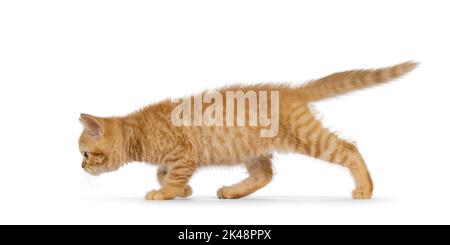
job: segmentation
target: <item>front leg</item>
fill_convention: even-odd
[[[158,172],[158,178],[162,177],[160,183],[162,187],[158,190],[152,190],[146,194],[146,200],[167,200],[174,199],[177,195],[181,196],[180,194],[184,193],[188,182],[190,178],[195,170],[196,166],[194,162],[189,160],[181,160],[167,165],[166,172],[164,176],[162,176],[162,172]]]
[[[160,165],[158,168],[157,173],[157,179],[161,187],[164,185],[165,178],[167,174],[168,168],[168,167],[164,165]],[[184,197],[184,198],[189,196],[192,195],[192,189],[187,183],[182,189],[182,191],[178,193],[177,194],[178,197]]]

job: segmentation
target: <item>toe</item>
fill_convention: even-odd
[[[173,195],[170,193],[164,192],[160,190],[153,190],[149,192],[148,192],[145,197],[146,200],[170,200],[175,198],[175,195]]]
[[[236,199],[242,197],[238,194],[234,193],[233,189],[231,187],[225,186],[217,190],[217,195],[219,199]]]
[[[353,200],[354,199],[371,199],[372,195],[372,192],[370,190],[363,188],[356,188],[352,193]]]
[[[188,185],[184,187],[177,195],[177,196],[182,197],[187,197],[191,195],[192,195],[193,192],[191,187]]]

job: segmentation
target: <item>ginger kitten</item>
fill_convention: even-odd
[[[164,200],[179,197],[187,197],[193,193],[188,181],[197,168],[213,165],[227,165],[244,164],[250,176],[237,184],[218,189],[217,194],[218,198],[231,199],[244,197],[267,185],[272,179],[272,163],[271,158],[273,152],[294,152],[303,154],[348,168],[355,180],[355,188],[352,193],[353,199],[368,199],[372,197],[373,184],[365,163],[356,146],[342,139],[322,126],[308,107],[309,103],[380,84],[399,77],[417,67],[415,62],[407,62],[390,67],[367,70],[355,70],[337,73],[297,86],[265,84],[250,86],[233,86],[214,91],[209,91],[180,101],[163,101],[122,117],[98,117],[81,113],[80,120],[84,128],[79,140],[79,149],[83,156],[82,167],[88,173],[94,175],[116,170],[125,164],[134,161],[158,164],[157,177],[162,188],[147,193],[145,198],[149,200]]]

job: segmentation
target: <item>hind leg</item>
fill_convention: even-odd
[[[356,146],[342,139],[322,126],[320,122],[307,110],[306,110],[299,119],[297,123],[295,135],[297,140],[295,144],[296,151],[325,161],[343,166],[349,169],[354,179],[355,185],[356,187],[352,193],[353,199],[370,199],[372,195],[373,189],[372,181],[365,163]]]
[[[158,168],[157,173],[157,178],[160,185],[163,186],[164,180],[167,174],[167,166],[160,165]],[[190,186],[188,184],[183,188],[182,188],[180,192],[177,193],[177,196],[180,197],[187,197],[191,195],[192,194],[192,190]]]
[[[272,168],[271,156],[263,156],[250,161],[245,163],[246,168],[250,176],[239,183],[229,186],[225,186],[221,188],[217,191],[217,196],[222,199],[235,199],[243,197],[253,193],[266,185],[271,181],[273,173]]]

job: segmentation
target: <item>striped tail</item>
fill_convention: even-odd
[[[330,75],[317,80],[312,81],[300,87],[300,90],[304,98],[309,102],[311,102],[333,97],[351,92],[355,90],[368,88],[377,85],[386,83],[391,80],[398,78],[414,69],[418,64],[414,62],[411,61],[399,64],[394,66],[378,69],[354,70],[336,73]]]

